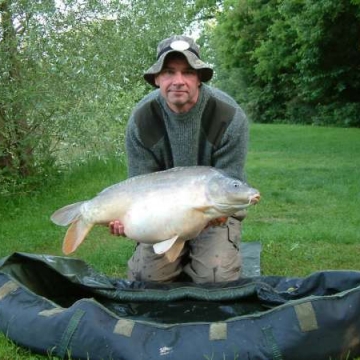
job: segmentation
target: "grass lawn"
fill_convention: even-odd
[[[251,141],[246,170],[249,183],[260,190],[262,198],[259,204],[251,208],[243,225],[243,241],[260,241],[262,245],[262,275],[305,276],[318,270],[339,269],[360,270],[359,258],[360,250],[360,129],[323,128],[306,126],[253,124],[251,128]],[[0,258],[16,251],[56,255],[61,255],[61,243],[66,230],[51,223],[49,219],[52,212],[63,205],[92,197],[105,187],[120,181],[127,176],[123,159],[112,159],[107,161],[90,161],[77,166],[58,181],[39,189],[39,193],[30,195],[20,194],[16,197],[0,199],[0,216],[1,220],[0,237]],[[126,272],[126,263],[132,252],[135,243],[128,240],[111,236],[105,227],[96,227],[73,256],[84,260],[100,271],[111,276],[124,277]],[[0,360],[48,359],[52,358],[31,354],[0,336]]]
[[[263,273],[267,275],[274,274],[286,276],[305,276],[315,271],[327,269],[351,269],[360,270],[358,255],[360,251],[360,155],[360,129],[343,129],[274,125],[269,126],[253,125],[252,130],[251,145],[247,168],[248,180],[262,192],[262,200],[257,207],[252,208],[244,226],[244,240],[259,240],[263,243],[262,265]]]

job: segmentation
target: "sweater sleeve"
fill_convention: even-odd
[[[223,170],[229,175],[246,182],[246,178],[244,168],[248,149],[249,135],[249,129],[247,117],[241,108],[237,108],[233,119],[227,128],[218,147],[213,151],[213,166]]]

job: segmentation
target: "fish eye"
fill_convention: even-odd
[[[235,181],[234,183],[233,181],[233,187],[235,188],[239,188],[240,187],[240,183]]]

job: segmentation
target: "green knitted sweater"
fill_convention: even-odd
[[[168,169],[173,167],[201,165],[212,166],[223,170],[229,175],[245,181],[244,167],[248,144],[248,121],[243,111],[231,97],[218,89],[202,84],[200,88],[199,98],[195,106],[188,112],[179,114],[172,111],[167,105],[159,90],[155,90],[142,99],[136,107],[129,120],[126,133],[126,149],[128,164],[128,177]]]

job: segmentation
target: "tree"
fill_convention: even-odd
[[[2,86],[0,90],[0,183],[9,185],[1,188],[3,193],[13,184],[29,180],[30,175],[44,178],[46,172],[52,171],[55,162],[66,161],[72,151],[102,155],[108,150],[122,152],[124,127],[133,105],[150,89],[142,79],[142,73],[154,62],[156,46],[159,40],[172,34],[183,32],[190,22],[190,6],[186,0],[175,2],[170,8],[166,0],[92,1],[59,1],[39,0],[35,2],[16,0],[0,0],[0,79]]]
[[[360,126],[360,105],[358,95],[360,88],[360,77],[359,73],[360,61],[359,37],[360,29],[360,7],[358,1],[306,0],[292,1],[259,0],[239,1],[230,0],[225,2],[223,12],[217,18],[218,22],[212,33],[212,40],[217,53],[217,60],[220,67],[219,85],[223,86],[231,74],[233,87],[237,82],[240,87],[231,89],[236,97],[242,101],[254,120],[262,122],[287,121],[304,123],[331,124],[346,126]]]
[[[38,123],[29,122],[28,116],[32,106],[37,101],[39,90],[36,81],[36,74],[37,70],[33,59],[26,51],[28,40],[26,33],[26,28],[31,21],[31,17],[36,17],[39,11],[34,5],[31,16],[27,13],[25,8],[20,9],[10,1],[3,0],[0,4],[1,17],[0,28],[0,81],[2,85],[0,92],[0,178],[10,178],[15,175],[28,176],[32,173],[35,165],[34,153],[35,149],[35,135],[38,130]]]

